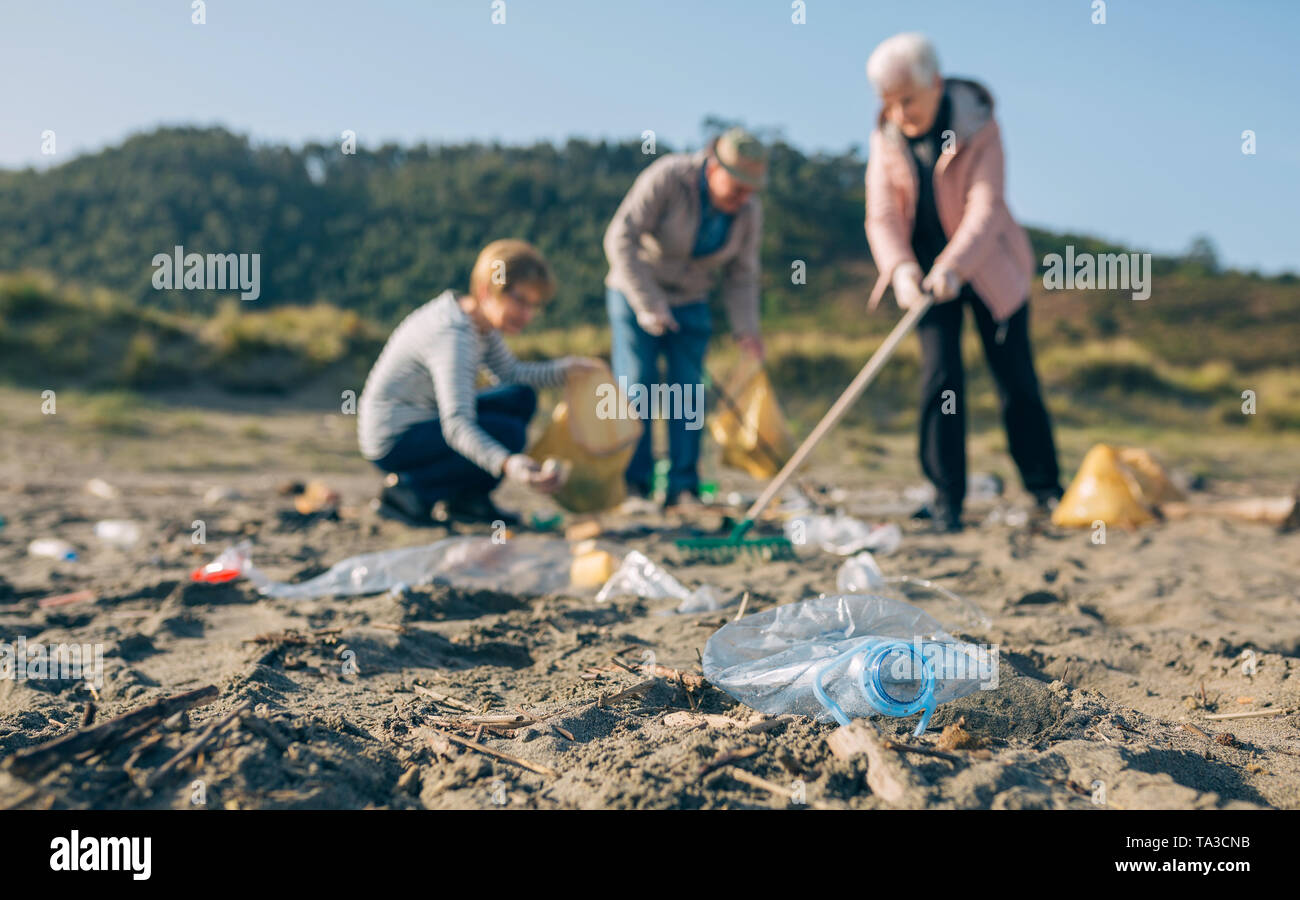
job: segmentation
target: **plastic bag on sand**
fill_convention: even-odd
[[[449,584],[464,588],[502,591],[517,594],[543,594],[561,590],[569,585],[570,553],[567,542],[554,538],[522,536],[497,544],[488,536],[458,536],[422,546],[393,549],[358,555],[339,562],[319,576],[297,584],[274,582],[252,564],[248,541],[226,551],[211,565],[246,576],[262,594],[277,598],[295,598],[366,595],[386,592],[396,585]]]
[[[687,589],[669,573],[651,561],[639,551],[630,551],[620,566],[596,595],[596,602],[602,603],[619,596],[634,596],[644,599],[674,599],[680,601],[676,611],[680,613],[696,613],[717,610],[728,604],[712,586],[703,585],[693,591]]]
[[[797,546],[813,545],[834,554],[847,556],[866,550],[886,555],[896,550],[901,543],[902,533],[898,525],[894,523],[872,525],[838,512],[834,516],[821,514],[795,517],[786,521],[784,528],[786,537]]]
[[[624,475],[643,427],[639,419],[605,415],[606,407],[621,409],[623,401],[617,394],[617,385],[608,367],[570,377],[566,383],[564,398],[554,409],[551,422],[528,454],[538,461],[554,459],[570,465],[569,477],[552,497],[559,505],[572,512],[594,512],[616,507],[627,496]]]
[[[837,595],[798,602],[755,613],[723,626],[710,637],[703,654],[704,678],[751,708],[773,715],[797,714],[847,725],[850,719],[874,714],[904,716],[923,713],[915,734],[922,734],[936,705],[997,686],[997,649],[956,641],[932,616],[906,603],[879,595]]]
[[[765,369],[743,360],[716,386],[732,403],[720,399],[708,421],[710,433],[721,449],[721,461],[726,466],[744,471],[754,478],[764,480],[773,478],[793,454],[794,444]]]

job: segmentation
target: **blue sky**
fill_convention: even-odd
[[[922,30],[936,42],[945,73],[982,79],[995,94],[1008,156],[1008,192],[1012,210],[1027,224],[1094,234],[1158,252],[1180,251],[1198,233],[1210,234],[1228,264],[1271,272],[1300,269],[1300,123],[1298,117],[1300,3],[1293,0],[1110,0],[1104,25],[1091,24],[1092,0],[957,0],[925,3],[807,0],[807,25],[792,25],[789,0],[505,0],[506,25],[492,25],[493,0],[207,0],[205,25],[191,25],[191,0],[5,2],[0,10],[0,168],[53,165],[163,123],[220,124],[263,141],[337,140],[343,129],[356,130],[360,143],[634,137],[649,128],[671,145],[698,144],[701,121],[709,112],[783,130],[788,140],[808,150],[865,146],[877,105],[864,76],[864,60],[878,41],[901,30]],[[41,155],[41,132],[57,133],[57,155]],[[1257,155],[1241,154],[1241,132],[1257,133]]]

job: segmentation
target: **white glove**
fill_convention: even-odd
[[[912,262],[905,262],[895,268],[892,278],[892,284],[898,306],[905,310],[923,301],[923,294],[921,286],[922,272],[919,264]]]
[[[636,316],[639,326],[647,333],[653,336],[660,336],[669,331],[679,331],[679,326],[669,309],[665,308],[658,311],[637,311]]]
[[[503,468],[503,472],[506,478],[543,493],[552,493],[560,487],[562,482],[561,472],[553,466],[543,467],[530,457],[523,454],[513,454],[506,459]]]
[[[922,289],[930,293],[938,303],[954,299],[958,296],[961,288],[961,282],[955,273],[950,270],[941,268],[933,268],[922,282]]]

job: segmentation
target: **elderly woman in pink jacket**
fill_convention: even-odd
[[[923,470],[935,488],[935,502],[917,515],[932,518],[939,531],[959,531],[966,488],[965,403],[960,337],[965,306],[970,306],[999,394],[1010,452],[1040,512],[1048,512],[1062,494],[1050,420],[1040,394],[1029,341],[1027,298],[1035,260],[1026,234],[1011,216],[1004,198],[1004,157],[991,95],[974,81],[941,78],[934,47],[920,34],[899,34],[880,43],[867,62],[867,74],[883,104],[871,141],[866,178],[866,233],[880,276],[868,304],[873,309],[891,284],[899,307],[909,308],[929,292],[936,302],[916,326],[922,347],[922,385],[919,454]]]

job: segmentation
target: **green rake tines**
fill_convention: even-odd
[[[785,536],[749,538],[743,537],[754,524],[753,519],[745,519],[738,523],[727,537],[684,538],[676,541],[676,546],[687,554],[692,560],[719,563],[731,562],[742,554],[765,561],[795,559],[793,544]]]
[[[677,546],[692,558],[726,563],[741,554],[754,555],[762,559],[794,559],[794,546],[786,537],[744,538],[756,520],[824,436],[829,432],[872,381],[894,352],[899,344],[932,305],[933,299],[928,293],[920,303],[911,306],[843,392],[747,511],[743,520],[736,525],[729,536],[718,538],[691,538],[677,540]]]

